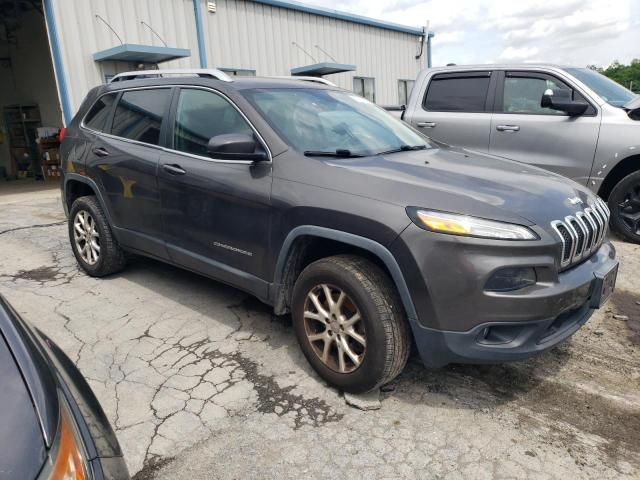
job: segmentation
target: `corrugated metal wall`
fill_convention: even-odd
[[[352,89],[352,76],[375,77],[377,103],[398,103],[397,79],[415,79],[420,69],[420,60],[414,59],[419,47],[418,36],[242,0],[216,0],[217,13],[207,13],[206,0],[201,0],[207,57],[209,66],[228,68],[244,68],[256,70],[258,75],[289,75],[291,68],[318,62],[333,62],[316,45],[329,53],[339,63],[356,64],[357,71],[338,74],[326,77],[343,88]],[[193,0],[54,0],[54,7],[72,109],[76,111],[89,88],[104,82],[104,75],[122,71],[130,66],[106,62],[99,64],[92,60],[95,52],[119,45],[119,39],[95,15],[103,17],[126,43],[162,46],[162,44],[141,21],[145,21],[154,28],[170,47],[190,48],[191,58],[161,64],[165,68],[199,67]],[[313,59],[291,43],[296,42],[310,54]]]
[[[216,13],[207,13],[206,4],[203,0],[203,19],[209,64],[218,67],[229,67],[255,69],[258,75],[289,75],[291,68],[321,62],[334,62],[315,45],[317,45],[333,57],[337,63],[354,64],[357,68],[355,72],[342,73],[325,77],[344,88],[352,89],[352,76],[375,77],[376,101],[382,104],[398,103],[397,79],[415,79],[422,65],[414,58],[419,51],[419,36],[374,27],[292,10],[239,0],[218,0]],[[309,55],[296,46],[292,42],[301,46]]]

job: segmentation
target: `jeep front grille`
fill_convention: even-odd
[[[572,216],[568,216],[561,220],[551,221],[551,226],[558,235],[562,244],[561,263],[562,268],[573,265],[588,257],[600,247],[606,235],[610,214],[609,210],[605,202],[597,197],[595,204]]]

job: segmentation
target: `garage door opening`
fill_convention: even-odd
[[[59,139],[58,135],[63,121],[47,32],[42,1],[0,0],[0,179],[14,180],[19,179],[42,181],[52,183],[60,179]]]

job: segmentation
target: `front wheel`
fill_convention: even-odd
[[[292,313],[294,328],[302,350],[309,362],[322,378],[330,384],[344,391],[355,393],[367,392],[389,382],[401,372],[407,361],[410,349],[410,335],[403,309],[394,286],[389,278],[378,266],[366,259],[351,255],[339,255],[319,260],[306,267],[297,279],[292,296]]]
[[[640,243],[640,171],[636,171],[623,178],[613,189],[610,194],[608,200],[608,205],[611,212],[611,226],[614,231],[628,241],[635,243]]]

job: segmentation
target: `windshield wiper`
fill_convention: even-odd
[[[337,149],[333,151],[314,151],[312,150],[304,151],[304,156],[317,156],[345,158],[354,158],[361,157],[364,155],[352,153],[349,149]]]
[[[423,144],[419,144],[421,145],[401,145],[400,147],[390,150],[377,153],[376,155],[382,155],[400,152],[407,151],[423,150],[427,149],[427,145]]]

